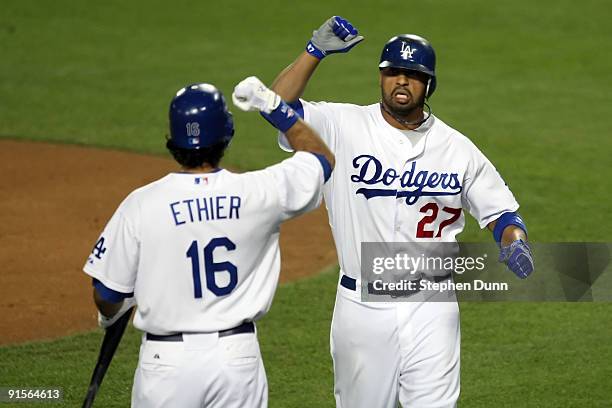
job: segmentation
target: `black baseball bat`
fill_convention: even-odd
[[[134,308],[134,306],[127,311],[112,325],[106,329],[96,365],[93,371],[86,397],[82,406],[84,408],[91,408],[98,391],[109,366],[112,360],[116,350],[122,338]]]

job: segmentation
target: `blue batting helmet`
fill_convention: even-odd
[[[426,94],[427,98],[432,95],[435,90],[437,84],[435,70],[435,52],[429,41],[419,36],[411,34],[403,34],[391,38],[385,45],[382,51],[379,66],[380,69],[388,67],[401,68],[421,72],[429,76],[429,80]]]
[[[175,147],[187,149],[198,149],[211,146],[221,142],[228,144],[234,133],[232,114],[228,110],[222,93],[213,85],[204,83],[188,85],[179,90],[171,102],[169,110],[170,134],[170,141]]]

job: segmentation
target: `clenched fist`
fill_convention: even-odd
[[[276,93],[269,89],[255,76],[251,76],[240,82],[234,89],[232,96],[233,103],[239,108],[244,111],[259,111],[268,114],[278,107],[281,101],[281,99]]]

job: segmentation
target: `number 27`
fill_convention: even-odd
[[[422,213],[432,213],[425,216],[418,222],[416,236],[418,238],[434,238],[434,230],[425,229],[426,225],[434,222],[438,216],[439,206],[433,202],[429,202],[418,210]],[[441,222],[437,233],[435,236],[437,238],[441,237],[442,231],[444,228],[452,224],[459,219],[459,218],[463,209],[459,208],[445,207],[441,210],[451,215],[451,217]]]

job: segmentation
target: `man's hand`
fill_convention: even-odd
[[[499,262],[506,263],[507,267],[517,276],[522,279],[526,278],[534,271],[534,260],[530,248],[526,242],[522,240],[515,240],[508,246],[502,247],[499,258]]]
[[[123,300],[123,304],[117,313],[110,317],[107,317],[98,312],[98,324],[101,328],[106,329],[111,326],[124,314],[131,308],[136,304],[135,297],[130,297]]]
[[[280,131],[284,133],[299,121],[299,117],[292,108],[283,101],[280,96],[273,91],[267,88],[258,78],[252,76],[243,80],[236,86],[232,95],[233,103],[239,108],[245,111],[259,111],[264,118]]]
[[[233,103],[239,108],[245,111],[259,111],[268,114],[278,107],[281,101],[281,99],[276,93],[269,89],[255,76],[251,76],[240,82],[234,89],[232,96]]]
[[[335,53],[346,53],[365,38],[362,36],[358,35],[358,31],[351,23],[339,16],[333,16],[324,23],[319,29],[314,31],[311,39],[306,48],[307,52],[316,58],[321,59],[330,54]]]

